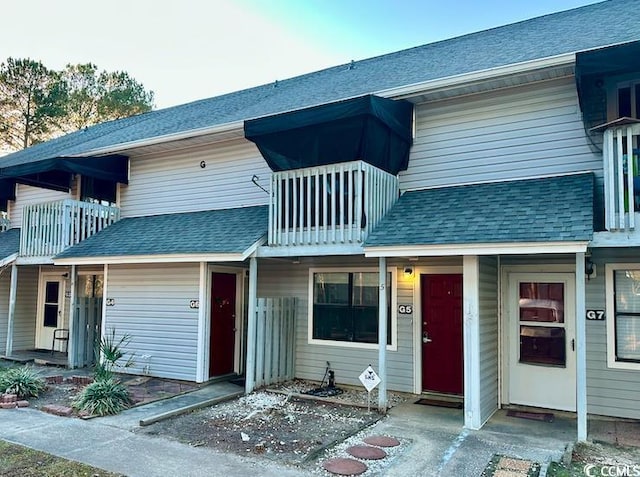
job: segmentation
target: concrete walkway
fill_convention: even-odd
[[[274,463],[267,458],[233,455],[202,447],[195,448],[165,438],[132,432],[141,421],[152,420],[185,406],[201,406],[240,391],[237,386],[227,383],[217,383],[188,394],[134,408],[119,415],[88,420],[57,417],[32,409],[1,410],[0,421],[0,438],[131,477],[178,475],[188,477],[208,476],[253,475],[281,477],[311,475],[309,470]],[[368,430],[367,434],[392,435],[402,440],[406,447],[379,475],[392,476],[479,476],[495,453],[542,462],[560,459],[567,445],[576,438],[575,420],[556,417],[555,423],[548,423],[507,417],[505,412],[499,411],[481,431],[463,430],[463,415],[461,410],[419,405],[408,403],[393,408],[387,417]]]
[[[291,477],[305,475],[300,469],[273,464],[267,459],[259,459],[222,453],[206,448],[196,448],[165,439],[136,434],[128,430],[106,424],[98,419],[84,421],[79,419],[54,416],[32,409],[1,410],[0,423],[0,437],[5,440],[22,445],[131,477],[163,477],[174,475],[187,477],[224,476],[240,476]]]

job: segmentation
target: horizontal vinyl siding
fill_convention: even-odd
[[[70,194],[63,192],[33,187],[21,184],[17,184],[16,189],[16,201],[12,203],[9,211],[12,228],[22,228],[23,207],[29,205],[55,201],[72,198]]]
[[[586,322],[587,340],[587,404],[589,413],[610,416],[640,419],[640,371],[613,369],[607,367],[607,338],[606,321],[588,321]],[[594,249],[592,259],[596,266],[596,277],[586,281],[586,308],[606,310],[605,283],[605,263],[640,263],[640,256],[637,249]]]
[[[127,371],[134,374],[142,374],[144,365],[148,362],[141,356],[150,354],[149,371],[152,376],[195,381],[198,331],[198,309],[189,309],[189,301],[199,297],[199,266],[195,264],[153,265],[110,266],[108,270],[107,297],[115,301],[115,306],[106,306],[106,326],[107,334],[115,327],[117,337],[127,333],[132,337],[127,350],[135,353],[135,365]]]
[[[307,260],[300,264],[290,264],[262,261],[258,265],[258,297],[277,296],[293,296],[297,298],[295,369],[296,378],[321,381],[324,375],[327,360],[335,372],[335,377],[338,384],[361,386],[358,377],[369,364],[378,370],[378,349],[357,349],[331,345],[308,344],[309,294],[309,268],[336,267],[356,267],[377,268],[378,260],[366,260],[349,257],[333,257],[325,260],[318,259],[314,264]],[[399,315],[397,321],[397,351],[387,351],[387,363],[388,389],[413,393],[413,334],[412,315]],[[398,303],[413,303],[413,283],[402,276],[402,268],[398,268]],[[388,266],[400,266],[389,260]]]
[[[400,186],[402,190],[475,182],[490,181],[591,170],[601,175],[602,157],[591,150],[584,131],[579,110],[574,79],[568,78],[498,92],[421,105],[416,108],[416,137],[411,152],[408,170],[400,173]]]
[[[241,207],[266,204],[269,195],[251,182],[253,175],[257,175],[261,186],[268,190],[271,171],[255,146],[247,141],[233,141],[225,143],[175,152],[132,157],[130,161],[130,178],[128,186],[121,186],[120,204],[123,217]],[[206,166],[200,167],[203,160]]]
[[[18,266],[18,279],[15,314],[14,321],[13,350],[28,350],[35,348],[37,304],[38,290],[38,267],[24,267]]]
[[[480,257],[479,272],[479,310],[480,360],[480,401],[481,421],[485,422],[498,407],[498,278],[497,259],[493,257]]]

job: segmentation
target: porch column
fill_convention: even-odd
[[[10,293],[9,300],[8,320],[7,327],[6,348],[5,352],[6,356],[11,356],[12,354],[14,322],[15,318],[15,313],[17,289],[18,272],[16,263],[14,261],[11,268]]]
[[[68,321],[68,334],[67,351],[68,367],[72,369],[77,367],[77,361],[76,350],[78,346],[79,335],[76,331],[76,323],[74,322],[76,315],[75,311],[76,307],[76,265],[72,265],[70,272],[70,295]]]
[[[207,348],[207,318],[206,313],[209,308],[206,306],[207,300],[208,276],[208,266],[207,262],[200,262],[199,267],[199,293],[198,298],[199,302],[198,315],[198,334],[197,349],[196,372],[196,381],[199,383],[205,382],[208,378],[208,370],[205,369],[205,354],[208,353]]]
[[[576,315],[576,388],[577,434],[577,441],[586,441],[587,437],[587,390],[586,367],[586,302],[585,279],[585,253],[576,253],[575,263],[576,283],[575,291]]]
[[[479,352],[479,256],[463,256],[463,344],[464,350],[463,354],[464,364],[464,424],[467,429],[479,429],[482,425],[480,406],[480,363],[481,359]]]
[[[247,339],[246,367],[245,380],[245,393],[250,393],[254,390],[255,384],[255,370],[256,348],[257,312],[257,261],[256,257],[251,257],[249,261],[249,273],[248,306]]]
[[[378,347],[379,351],[378,362],[378,374],[381,380],[378,389],[379,393],[378,406],[379,411],[386,413],[387,407],[387,384],[386,361],[387,327],[387,280],[386,257],[379,257],[379,326]]]

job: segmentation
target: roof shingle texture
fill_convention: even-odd
[[[591,241],[593,232],[593,201],[594,179],[591,173],[557,177],[450,187],[408,192],[404,194],[367,238],[365,247],[408,245],[472,244],[483,243]]]
[[[0,164],[11,165],[53,157],[82,154],[91,150],[154,137],[235,122],[302,108],[436,79],[615,44],[640,39],[640,16],[638,12],[638,0],[612,0],[458,37],[355,62],[353,69],[342,65],[281,81],[240,91],[102,124],[43,143],[0,159]]]
[[[268,206],[251,207],[139,217],[122,219],[95,235],[59,254],[57,258],[105,257],[188,254],[243,253],[265,235],[268,229]]]
[[[4,232],[0,233],[0,261],[14,254],[19,252],[20,234],[20,229],[14,228],[15,229],[10,229]]]

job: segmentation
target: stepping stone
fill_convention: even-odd
[[[364,439],[365,443],[373,446],[384,447],[394,447],[400,445],[399,440],[393,437],[385,436],[370,436]]]
[[[349,476],[354,475],[359,475],[363,473],[367,470],[367,466],[363,463],[354,459],[344,458],[336,458],[325,461],[322,465],[324,469],[333,474],[340,475],[345,475]]]
[[[348,448],[346,452],[352,456],[360,459],[377,460],[385,458],[388,455],[385,451],[377,447],[366,446],[362,445],[357,445]]]
[[[72,408],[65,406],[52,404],[50,405],[46,405],[41,408],[42,411],[52,414],[65,417],[72,415]]]

